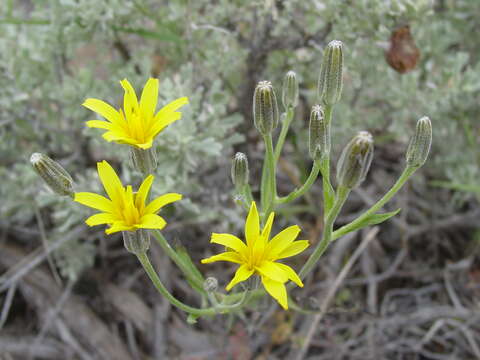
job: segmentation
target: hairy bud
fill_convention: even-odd
[[[318,84],[318,96],[321,102],[327,105],[334,105],[340,100],[342,91],[343,83],[342,75],[343,69],[343,42],[336,40],[332,40],[327,46],[324,51]]]
[[[212,277],[207,277],[209,278],[206,278],[203,284],[203,286],[204,290],[208,293],[212,293],[216,291],[218,287],[218,281],[216,278]]]
[[[288,71],[285,76],[284,79],[282,93],[282,101],[285,108],[287,109],[290,107],[295,107],[298,105],[299,91],[299,86],[296,74],[294,71]]]
[[[278,107],[275,93],[271,84],[269,81],[260,81],[254,91],[253,111],[254,119],[254,123],[258,131],[264,136],[269,134],[278,126]]]
[[[243,153],[237,152],[232,163],[231,174],[232,181],[236,188],[239,189],[243,187],[248,184],[249,178],[249,172],[248,161],[247,156]]]
[[[365,131],[361,131],[351,140],[343,150],[337,165],[337,180],[339,185],[352,189],[360,184],[364,180],[369,169],[373,158],[373,139],[370,133]]]
[[[432,127],[431,122],[429,118],[425,116],[417,121],[416,130],[414,135],[411,139],[406,153],[406,162],[408,166],[413,167],[421,167],[425,162],[428,156],[430,150],[432,139]]]
[[[124,242],[124,246],[129,252],[137,255],[146,253],[145,252],[149,249],[150,245],[150,235],[148,231],[144,229],[138,229],[135,231],[123,231],[122,233]]]
[[[67,195],[73,197],[74,193],[73,188],[73,180],[69,173],[59,164],[46,155],[39,153],[33,153],[30,158],[30,161],[37,174],[41,177],[51,190],[58,194],[63,196]]]
[[[331,143],[330,142],[330,124],[328,124],[325,118],[323,107],[319,105],[313,105],[310,115],[309,132],[309,153],[313,160],[320,160],[324,156],[328,155],[330,152]]]
[[[142,149],[132,146],[131,149],[131,157],[133,164],[134,168],[140,172],[145,175],[153,174],[157,167],[157,161],[156,152],[154,147],[147,149]]]

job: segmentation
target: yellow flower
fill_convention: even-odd
[[[288,227],[269,240],[274,217],[274,213],[270,214],[261,233],[259,217],[255,202],[252,202],[245,224],[245,233],[246,243],[233,235],[229,234],[212,233],[211,242],[226,246],[228,251],[202,260],[201,263],[211,263],[217,261],[227,261],[240,264],[234,277],[226,287],[227,291],[240,282],[247,280],[250,276],[257,274],[261,276],[262,283],[266,290],[284,309],[288,309],[288,305],[286,289],[284,284],[290,279],[302,288],[303,282],[292,268],[284,264],[274,261],[299,254],[309,246],[308,240],[295,241],[301,229],[296,225]]]
[[[124,108],[117,111],[110,105],[102,100],[91,98],[86,99],[83,106],[101,115],[108,121],[96,120],[87,121],[87,127],[98,128],[107,130],[103,135],[104,139],[110,142],[113,141],[120,143],[127,144],[143,149],[147,149],[152,146],[154,138],[168,125],[181,118],[181,113],[176,111],[182,106],[188,103],[188,97],[179,98],[165,106],[155,114],[155,110],[157,105],[159,84],[158,79],[150,78],[145,85],[139,103],[134,89],[127,79],[119,81],[125,92],[124,97]]]
[[[92,226],[106,224],[111,226],[104,231],[109,234],[121,231],[134,231],[141,228],[148,229],[162,229],[166,224],[165,220],[156,213],[165,205],[182,199],[182,194],[170,193],[161,196],[155,199],[148,204],[145,203],[154,178],[151,174],[145,178],[136,193],[133,192],[131,185],[124,187],[114,170],[106,161],[97,163],[98,173],[101,181],[110,199],[95,193],[85,192],[75,193],[74,200],[86,206],[103,211],[90,217],[86,221],[87,225]]]

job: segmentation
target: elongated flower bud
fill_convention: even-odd
[[[285,76],[284,79],[282,91],[282,101],[286,110],[290,107],[295,107],[298,105],[299,91],[299,87],[297,77],[295,71],[288,71]]]
[[[38,174],[44,181],[48,185],[51,190],[58,194],[63,196],[67,195],[73,197],[74,193],[73,188],[73,180],[69,173],[59,164],[46,155],[39,153],[33,153],[30,158],[30,161],[33,167]]]
[[[132,146],[131,147],[131,157],[133,164],[134,168],[140,172],[145,175],[153,174],[157,167],[157,163],[156,152],[153,147],[146,149],[142,149]]]
[[[271,133],[278,125],[278,107],[275,93],[270,81],[260,81],[255,89],[254,96],[253,107],[254,123],[258,131],[265,136]]]
[[[321,102],[327,105],[334,105],[340,100],[342,91],[343,83],[342,75],[343,69],[343,42],[336,40],[332,40],[327,46],[324,51],[318,84],[318,96]]]
[[[309,153],[313,160],[320,160],[323,156],[327,156],[329,154],[331,145],[330,136],[330,126],[325,119],[323,107],[319,105],[314,105],[311,110],[309,128]]]
[[[339,185],[352,189],[360,184],[364,180],[369,169],[373,158],[373,139],[370,133],[365,131],[361,131],[349,142],[342,152],[342,153],[337,165],[337,180]]]
[[[145,253],[149,249],[150,245],[150,235],[148,231],[144,229],[139,229],[135,231],[124,231],[122,232],[124,243],[124,247],[130,252],[137,255]]]
[[[237,152],[232,163],[231,175],[232,181],[236,188],[240,189],[247,185],[249,180],[249,172],[248,161],[247,156],[243,153]]]
[[[421,167],[425,162],[428,156],[430,150],[432,139],[432,127],[431,122],[429,118],[425,116],[417,121],[416,130],[414,135],[411,139],[406,153],[406,162],[408,166],[413,167]]]

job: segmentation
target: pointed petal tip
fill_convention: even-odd
[[[88,98],[86,99],[85,99],[81,105],[88,108],[89,104],[91,104],[92,100],[94,102],[98,100],[99,99],[92,98]]]

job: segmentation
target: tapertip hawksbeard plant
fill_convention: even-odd
[[[280,118],[274,86],[268,81],[260,81],[254,92],[253,103],[254,124],[264,141],[265,149],[259,192],[259,202],[255,200],[251,190],[249,165],[246,154],[237,153],[232,163],[231,176],[235,186],[234,195],[235,202],[246,215],[244,240],[232,234],[213,232],[211,242],[225,247],[225,252],[202,259],[204,264],[220,261],[232,262],[238,266],[233,277],[226,286],[227,294],[219,290],[218,280],[212,277],[205,279],[184,248],[174,249],[161,232],[167,223],[158,213],[163,206],[181,199],[181,195],[176,193],[162,195],[150,201],[149,195],[156,163],[153,153],[149,152],[157,135],[167,126],[180,118],[179,108],[189,102],[186,97],[179,98],[155,113],[158,93],[158,80],[150,78],[145,86],[139,102],[133,88],[127,80],[120,81],[124,91],[124,107],[117,110],[101,100],[87,99],[83,105],[104,117],[107,121],[95,120],[87,122],[87,126],[106,130],[103,136],[106,140],[130,145],[135,167],[143,173],[143,180],[136,192],[131,185],[124,186],[112,167],[105,161],[98,163],[98,174],[108,197],[88,192],[75,192],[73,180],[66,170],[47,156],[37,153],[31,156],[33,167],[56,194],[69,196],[79,203],[101,211],[85,220],[89,226],[106,225],[107,234],[122,232],[126,249],[136,256],[156,288],[170,303],[189,314],[188,320],[194,322],[199,316],[238,312],[256,305],[258,299],[269,293],[284,309],[302,309],[289,298],[289,290],[296,285],[302,288],[305,277],[314,269],[320,258],[332,242],[348,233],[373,224],[378,224],[397,214],[399,210],[385,213],[379,212],[413,174],[426,161],[432,140],[431,120],[423,116],[419,121],[406,153],[406,166],[396,182],[384,196],[352,222],[334,230],[334,223],[351,191],[366,179],[373,157],[373,136],[364,130],[356,134],[343,150],[337,164],[336,185],[332,184],[330,175],[331,141],[331,129],[334,107],[342,99],[344,48],[342,42],[334,40],[326,46],[320,70],[316,103],[311,109],[309,125],[309,153],[313,163],[310,173],[302,185],[284,196],[278,196],[276,182],[277,164],[298,104],[299,84],[295,72],[289,71],[283,80],[282,99],[284,112]],[[323,198],[323,233],[301,268],[297,271],[283,260],[301,254],[309,245],[309,240],[296,240],[301,231],[297,225],[291,225],[279,232],[274,231],[274,212],[280,207],[285,207],[308,192],[320,174],[322,176]],[[162,283],[148,257],[150,234],[183,273],[188,283],[202,299],[202,307],[189,306],[171,294]],[[281,121],[281,130],[277,136],[275,130]],[[250,281],[250,277],[260,279],[262,286],[256,281]]]

